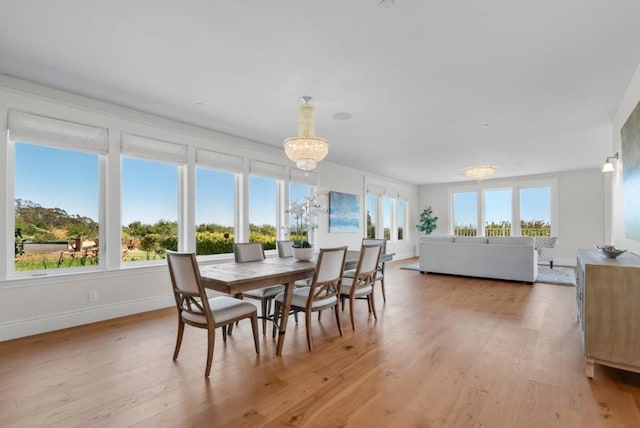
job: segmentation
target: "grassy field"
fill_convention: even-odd
[[[69,251],[62,252],[40,253],[29,253],[22,255],[15,256],[15,271],[21,271],[48,269],[55,269],[94,265],[98,264],[97,253],[90,251],[73,252]]]

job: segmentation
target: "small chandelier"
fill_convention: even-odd
[[[329,146],[329,142],[321,138],[315,137],[314,113],[314,109],[310,102],[313,99],[307,95],[302,97],[303,104],[299,107],[298,130],[298,136],[288,138],[283,141],[285,152],[288,158],[296,163],[297,168],[307,171],[312,170],[317,166],[317,163],[324,159],[328,153]]]
[[[477,165],[473,166],[469,166],[463,169],[466,176],[475,179],[479,181],[484,179],[494,174],[496,170],[496,167],[492,165]]]

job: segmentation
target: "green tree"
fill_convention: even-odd
[[[372,222],[371,214],[368,210],[367,213],[367,238],[370,239],[375,239],[375,226]]]
[[[423,232],[427,235],[431,234],[437,227],[436,222],[437,224],[438,216],[433,216],[433,212],[431,206],[430,207],[425,208],[420,215],[420,223],[416,227],[418,231]]]
[[[161,239],[160,235],[156,234],[148,234],[141,238],[140,242],[141,246],[141,249],[145,251],[147,260],[151,260],[151,253],[156,252],[159,248],[160,241]]]

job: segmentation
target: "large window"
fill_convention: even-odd
[[[261,242],[265,250],[275,249],[277,236],[277,180],[270,178],[266,178],[255,176],[250,176],[249,181],[249,242]]]
[[[32,114],[15,110],[9,110],[8,119],[9,141],[6,146],[13,155],[9,160],[13,167],[14,175],[10,180],[9,194],[13,196],[14,214],[8,224],[13,225],[14,261],[14,271],[37,271],[68,268],[87,269],[100,265],[100,242],[102,231],[100,225],[103,200],[102,168],[104,157],[108,150],[108,133],[106,129]]]
[[[404,235],[406,219],[406,202],[401,199],[397,199],[397,240],[405,240]]]
[[[391,239],[392,211],[392,199],[386,196],[383,196],[382,201],[382,215],[384,235],[384,239],[389,240]]]
[[[99,232],[98,216],[99,212],[99,155],[20,142],[15,142],[15,271],[68,268],[73,267],[97,265],[99,260],[98,244]]]
[[[406,233],[406,219],[408,192],[391,187],[389,187],[374,183],[368,183],[365,185],[366,191],[366,220],[367,226],[366,233],[366,237],[370,239],[375,238],[382,238],[386,240],[394,242],[400,240],[405,240],[409,237]]]
[[[207,168],[196,168],[196,254],[201,255],[232,253],[235,234],[235,174]]]
[[[121,189],[122,229],[122,258],[123,262],[156,260],[164,258],[166,249],[173,250],[178,250],[178,166],[171,164],[127,157],[122,157]]]
[[[520,219],[521,235],[526,236],[551,236],[551,187],[533,187],[531,188],[524,188],[520,189]]]
[[[488,189],[473,191],[452,192],[451,195],[454,224],[453,233],[459,236],[476,236],[483,232],[485,236],[549,236],[556,233],[553,224],[558,219],[552,203],[556,186],[554,180],[537,180],[528,182],[521,186],[506,187],[499,189]],[[481,193],[482,200],[477,199]],[[478,224],[484,225],[479,229]]]
[[[488,190],[484,192],[484,214],[485,236],[512,236],[511,207],[512,203],[511,198],[511,189],[501,189],[499,190]]]
[[[458,193],[453,193],[453,203],[454,235],[459,236],[476,236],[478,233],[478,205],[477,192],[460,192]]]
[[[240,240],[263,243],[265,250],[276,249],[275,240],[287,236],[280,227],[290,224],[285,208],[293,201],[304,201],[317,180],[317,175],[269,162],[158,139],[173,134],[160,131],[153,137],[140,135],[83,124],[16,111],[9,109],[7,116],[7,140],[1,162],[7,165],[4,174],[9,174],[5,191],[15,209],[6,220],[9,245],[14,245],[15,255],[0,267],[0,280],[12,276],[41,275],[43,270],[61,269],[81,271],[163,263],[167,250],[195,251],[197,255],[229,254],[233,252],[233,243]]]
[[[377,197],[372,194],[366,194],[366,208],[367,222],[366,226],[367,228],[366,233],[368,239],[376,239],[377,203]]]

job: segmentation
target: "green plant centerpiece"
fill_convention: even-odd
[[[291,223],[288,229],[295,257],[301,260],[309,260],[313,255],[312,245],[309,241],[309,232],[318,228],[317,217],[321,214],[326,212],[326,193],[320,192],[310,192],[303,201],[296,200],[292,202],[286,212],[290,215]],[[296,249],[306,249],[306,251],[296,251]]]
[[[437,228],[437,224],[438,217],[433,215],[433,211],[430,205],[429,207],[425,208],[420,215],[420,223],[416,227],[418,231],[423,232],[427,235],[431,234]]]

